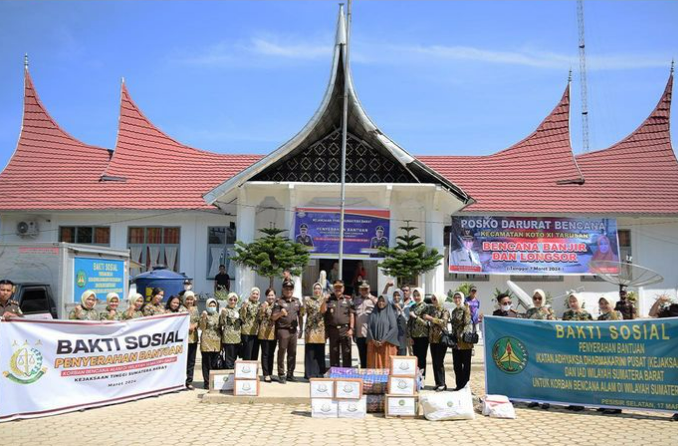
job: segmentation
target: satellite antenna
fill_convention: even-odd
[[[508,287],[514,294],[518,300],[519,304],[523,305],[525,309],[529,309],[533,306],[531,296],[520,287],[511,280],[506,281]]]
[[[640,287],[655,284],[663,281],[665,278],[658,273],[648,268],[634,264],[629,261],[625,262],[615,261],[592,261],[590,264],[590,270],[606,282],[616,284],[621,288],[630,286],[635,287]]]

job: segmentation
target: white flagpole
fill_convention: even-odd
[[[341,153],[341,185],[339,243],[339,278],[343,280],[344,232],[345,206],[345,186],[346,164],[347,136],[348,104],[348,83],[350,24],[351,20],[351,0],[348,0],[346,23],[346,37],[344,45],[343,58],[344,83],[343,88],[343,107],[342,130]]]

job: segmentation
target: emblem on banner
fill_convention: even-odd
[[[9,361],[9,365],[10,371],[4,371],[2,375],[14,382],[21,384],[30,384],[41,378],[47,371],[47,367],[42,367],[43,361],[42,353],[36,347],[42,345],[39,340],[32,348],[26,340],[23,345],[19,347],[15,341],[13,345],[17,347],[14,352]]]
[[[80,270],[77,272],[76,281],[77,287],[84,288],[87,283],[87,276],[85,272],[86,271]]]
[[[528,353],[526,348],[523,343],[514,337],[506,336],[498,339],[494,344],[492,350],[492,357],[495,364],[501,371],[510,374],[520,373],[526,367],[528,360]]]

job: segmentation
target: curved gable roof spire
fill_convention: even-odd
[[[342,118],[343,86],[348,81],[348,127],[349,133],[366,142],[371,147],[387,155],[402,165],[420,182],[439,184],[458,199],[465,203],[471,202],[471,198],[456,185],[413,157],[380,131],[367,114],[361,104],[354,89],[350,68],[344,73],[343,61],[347,35],[346,21],[343,5],[340,5],[334,44],[332,66],[328,85],[320,105],[308,123],[293,137],[277,149],[253,165],[223,183],[203,196],[207,204],[214,204],[221,196],[248,181],[274,164],[322,139],[340,126]]]

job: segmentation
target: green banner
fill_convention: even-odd
[[[501,394],[517,401],[544,402],[556,404],[678,412],[678,318],[650,319],[646,320],[590,322],[549,321],[494,317],[484,317],[486,389],[488,394]]]

